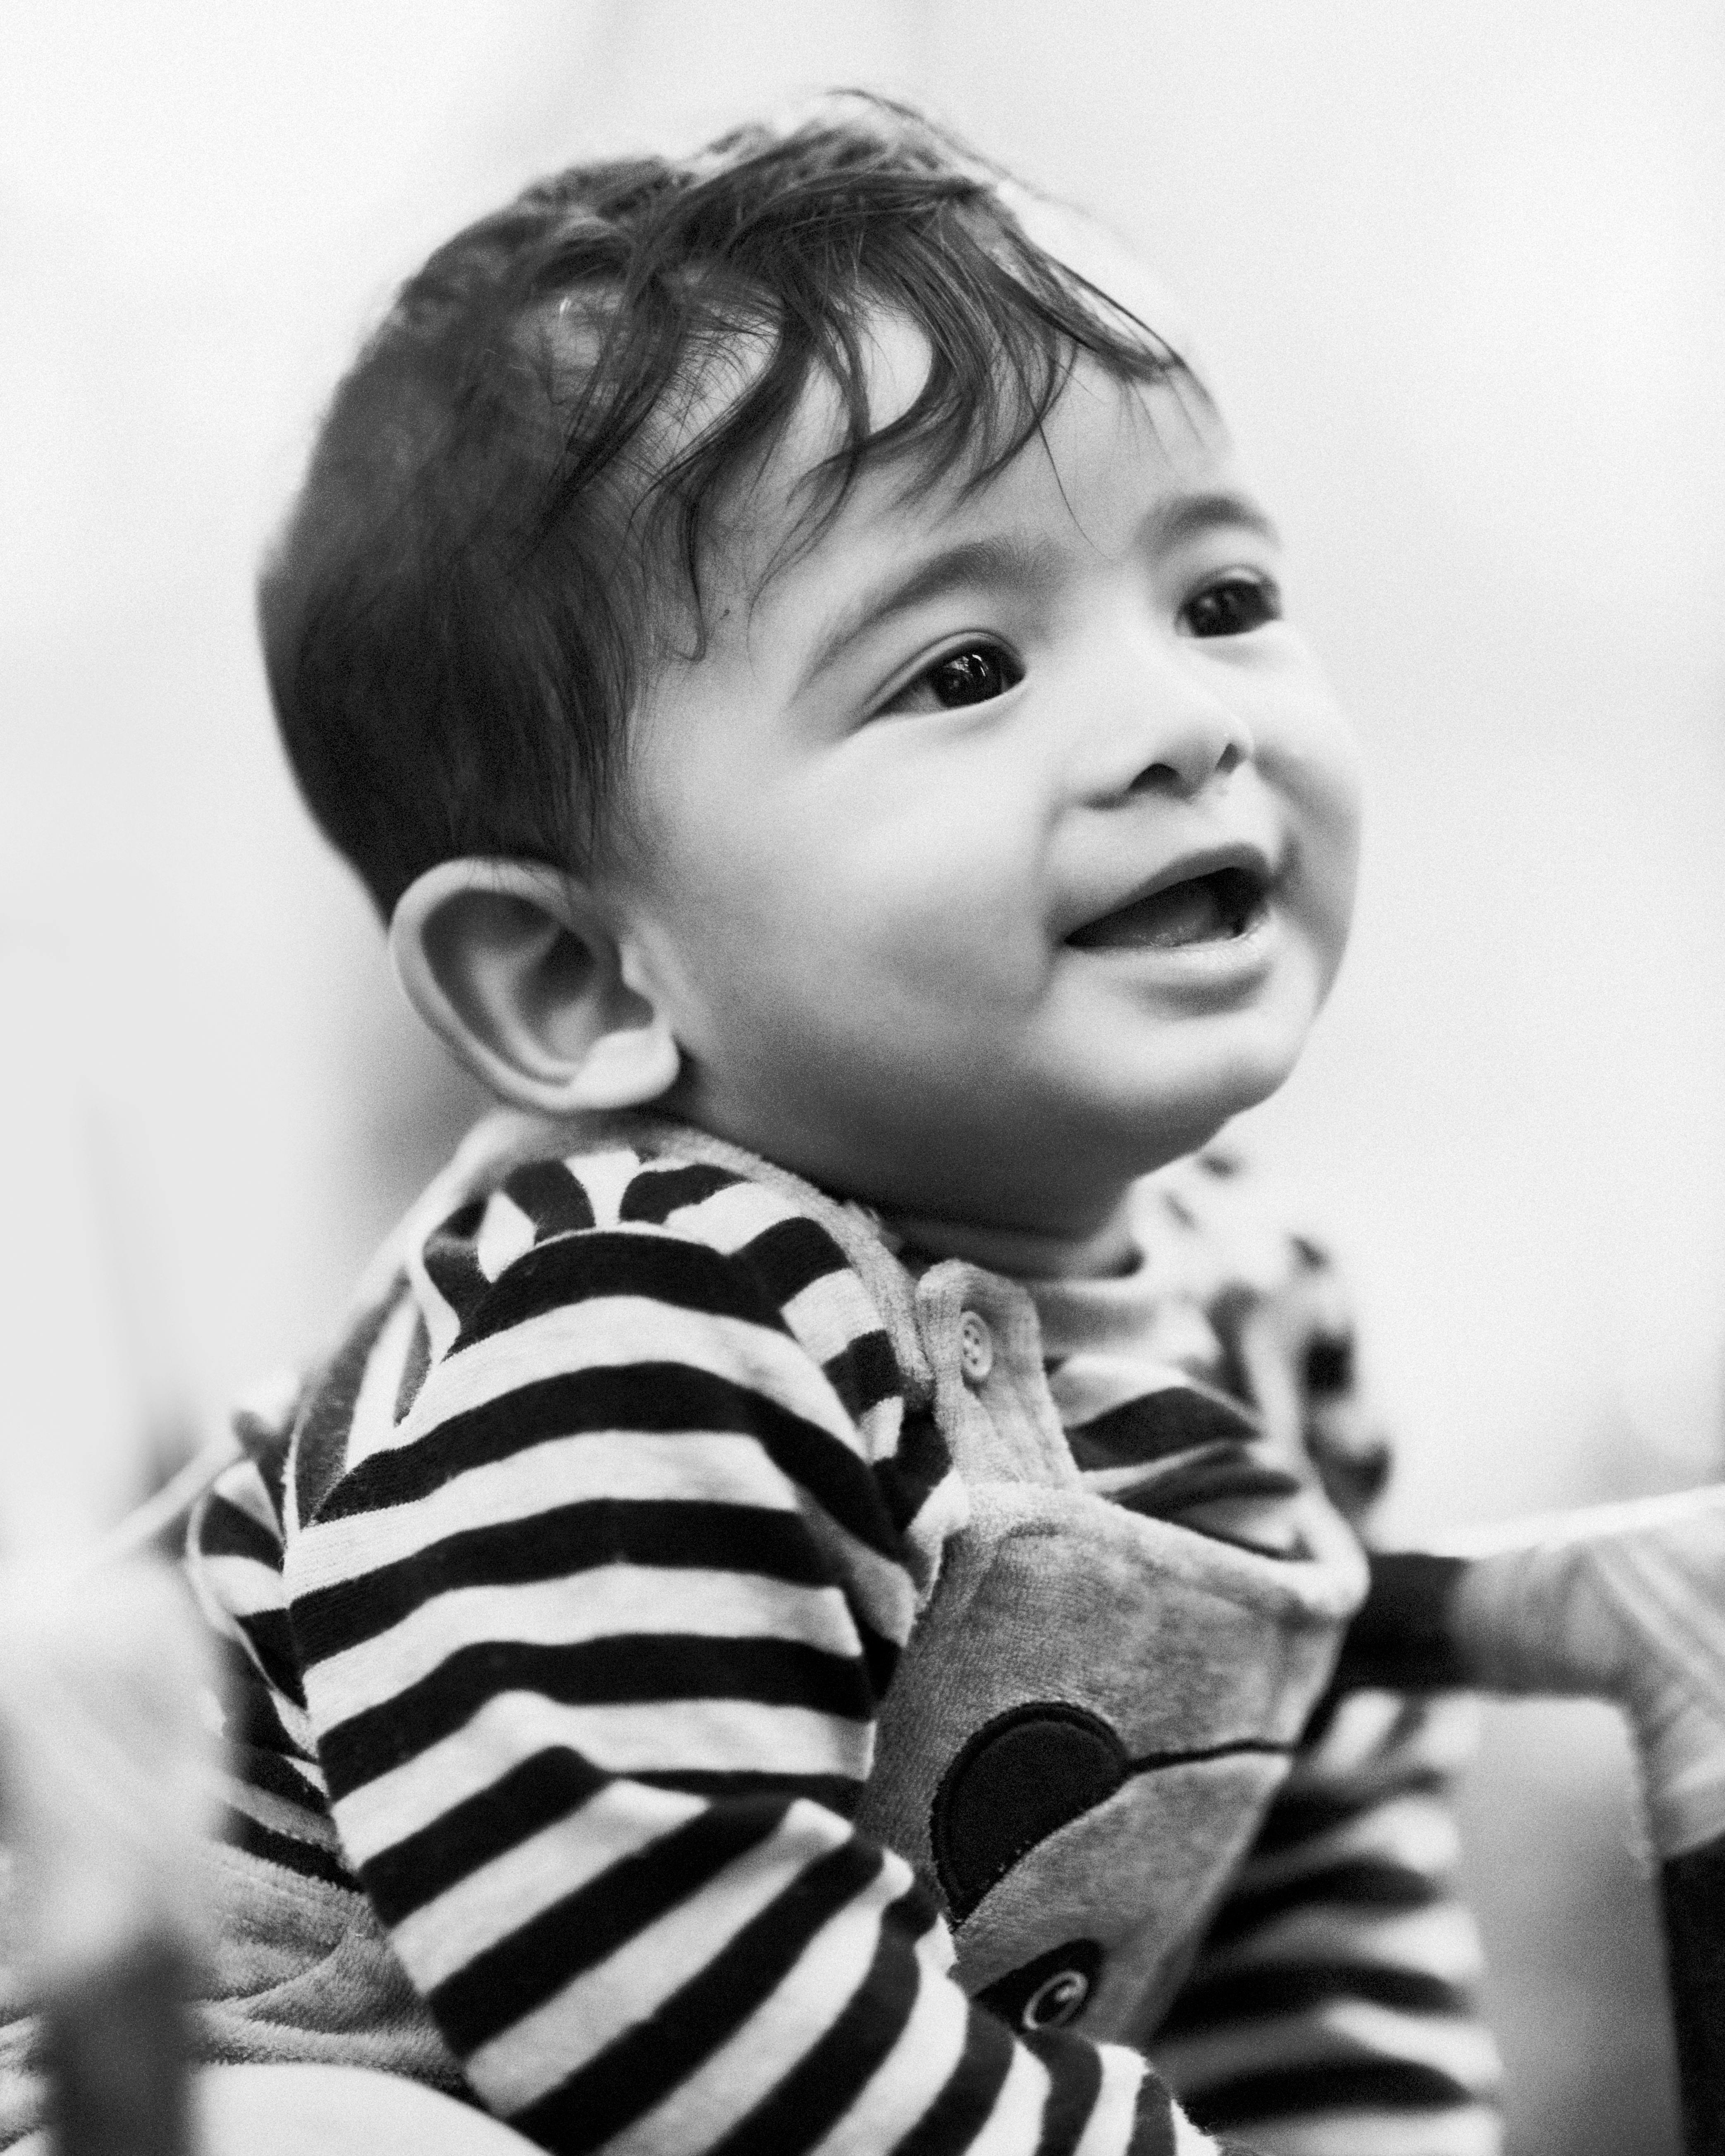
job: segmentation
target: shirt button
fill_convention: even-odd
[[[993,1363],[993,1342],[988,1326],[976,1312],[966,1309],[961,1315],[959,1328],[959,1362],[964,1378],[972,1385],[980,1384],[988,1375]]]

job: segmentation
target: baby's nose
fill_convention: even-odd
[[[1075,768],[1082,797],[1097,804],[1147,793],[1188,799],[1255,758],[1256,749],[1237,683],[1206,656],[1204,645],[1157,620],[1135,588],[1115,593],[1115,603],[1098,609],[1074,685],[1085,722],[1072,739],[1077,750]]]
[[[1251,731],[1240,714],[1208,684],[1193,680],[1176,662],[1146,670],[1112,699],[1101,733],[1096,791],[1109,797],[1152,792],[1189,798],[1250,759],[1255,751]]]
[[[1227,775],[1251,755],[1251,738],[1244,726],[1231,722],[1231,715],[1221,714],[1219,724],[1189,723],[1157,744],[1155,755],[1132,776],[1127,790],[1132,792],[1164,792],[1182,796],[1194,794],[1215,778]]]

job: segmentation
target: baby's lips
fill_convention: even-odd
[[[1196,844],[1166,859],[1157,870],[1112,892],[1097,895],[1095,901],[1073,910],[1071,916],[1060,928],[1061,939],[1069,943],[1101,941],[1104,924],[1124,916],[1176,887],[1230,872],[1247,880],[1259,899],[1271,889],[1280,876],[1280,867],[1266,848],[1252,839],[1236,839]]]

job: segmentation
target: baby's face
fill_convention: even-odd
[[[1031,444],[987,488],[903,501],[893,468],[870,470],[815,546],[757,585],[788,525],[790,489],[829,444],[829,417],[813,399],[747,502],[747,534],[716,567],[706,654],[664,670],[639,714],[627,787],[637,844],[623,882],[639,951],[664,996],[685,1060],[675,1102],[690,1118],[835,1188],[922,1214],[1062,1235],[1096,1230],[1132,1178],[1192,1148],[1288,1075],[1341,959],[1354,887],[1358,797],[1350,734],[1310,650],[1280,612],[1277,541],[1215,424],[1166,390],[1127,391],[1084,365]],[[921,372],[915,338],[886,329],[880,340],[877,405],[907,402]]]

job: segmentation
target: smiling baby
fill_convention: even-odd
[[[271,1991],[228,1999],[231,2056],[351,2058],[463,2092],[551,2149],[1203,2152],[1234,2132],[1262,2148],[1477,2153],[1496,2146],[1492,2046],[1471,2011],[1476,1937],[1450,1891],[1447,1709],[1326,1687],[1368,1574],[1356,1525],[1384,1461],[1353,1393],[1348,1316],[1322,1250],[1268,1223],[1213,1137],[1292,1070],[1341,961],[1354,887],[1358,799],[1350,732],[1281,598],[1277,535],[1162,303],[1137,266],[910,112],[854,97],[677,162],[646,157],[566,172],[450,241],[409,284],[339,390],[263,592],[271,690],[305,800],[374,896],[413,1004],[501,1103],[412,1213],[326,1366],[269,1417],[195,1525],[193,1570],[249,1682],[230,1835],[235,1928],[278,1941]]]

